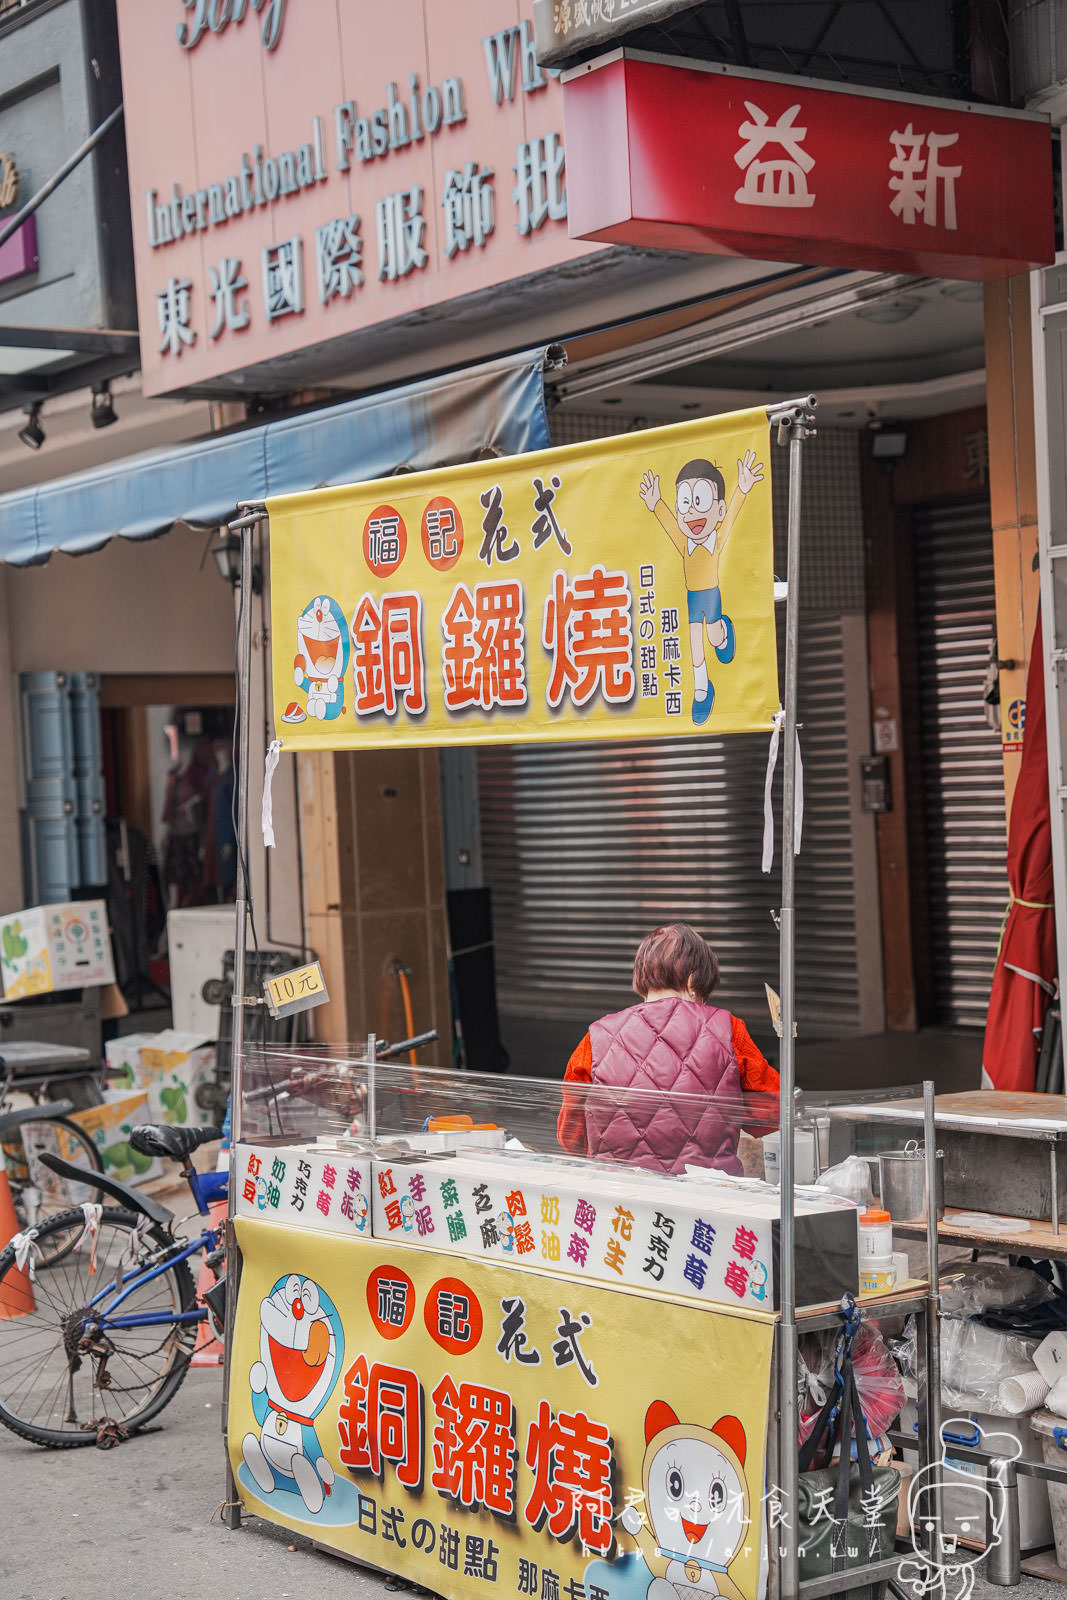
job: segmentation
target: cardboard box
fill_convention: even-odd
[[[103,1104],[72,1113],[72,1117],[87,1131],[100,1151],[105,1172],[125,1183],[136,1185],[164,1176],[164,1165],[158,1158],[146,1156],[132,1149],[127,1141],[134,1125],[151,1121],[147,1096],[144,1092],[132,1093],[106,1091]]]
[[[196,1090],[201,1084],[214,1081],[216,1061],[215,1045],[202,1036],[169,1029],[148,1038],[140,1047],[141,1081],[148,1095],[150,1116],[148,1120],[178,1125],[207,1126],[212,1120],[211,1111],[202,1109],[197,1103]]]
[[[144,1088],[141,1054],[142,1046],[151,1042],[157,1036],[153,1034],[135,1033],[109,1040],[104,1044],[106,1065],[105,1082],[108,1089],[117,1092],[130,1093]]]
[[[34,995],[115,983],[111,944],[105,901],[97,900],[39,906],[0,917],[0,978],[4,1000],[9,1002]]]
[[[1034,1364],[1050,1388],[1067,1373],[1067,1330],[1057,1329],[1047,1335],[1034,1353]]]

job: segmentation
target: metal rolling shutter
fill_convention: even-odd
[[[1003,769],[1000,737],[984,720],[983,681],[995,628],[993,545],[988,502],[984,497],[918,508],[913,520],[922,728],[923,792],[932,972],[938,1020],[958,1026],[984,1027],[999,931],[1008,895]]]
[[[506,1014],[550,1020],[592,1017],[633,1002],[630,979],[634,949],[642,936],[662,921],[689,920],[710,937],[723,965],[722,1002],[744,1017],[756,1036],[771,1043],[763,983],[778,984],[778,940],[771,913],[781,895],[778,871],[765,878],[760,870],[766,736],[743,735],[730,738],[493,747],[478,752],[482,848],[486,881],[492,888],[499,1004]],[[858,1031],[859,1009],[840,620],[805,613],[801,619],[800,715],[805,769],[806,814],[797,881],[797,1014],[811,1033],[846,1036]]]

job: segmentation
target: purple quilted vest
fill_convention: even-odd
[[[739,1070],[732,1043],[732,1018],[727,1011],[676,996],[644,1002],[591,1024],[592,1085],[585,1105],[589,1154],[674,1174],[684,1171],[686,1163],[712,1166],[737,1175],[743,1170],[736,1154],[743,1098]],[[632,1100],[611,1092],[619,1087],[649,1092]],[[668,1091],[700,1098],[700,1102],[671,1100]],[[723,1103],[736,1102],[736,1112]]]

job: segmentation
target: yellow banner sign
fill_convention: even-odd
[[[229,1391],[229,1451],[242,1502],[257,1514],[456,1600],[654,1600],[667,1580],[681,1594],[755,1600],[758,1584],[773,1321],[768,1315],[745,1316],[379,1240],[344,1239],[240,1218],[236,1224],[243,1260]]]
[[[274,730],[288,748],[301,749],[681,735],[766,730],[779,706],[773,601],[770,435],[765,411],[755,410],[546,451],[270,501]]]

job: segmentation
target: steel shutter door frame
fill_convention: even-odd
[[[482,850],[486,879],[493,891],[498,997],[502,1013],[545,1019],[588,1019],[633,1002],[630,980],[634,951],[641,937],[661,921],[690,920],[712,940],[723,967],[722,1002],[744,1017],[755,1034],[770,1043],[763,983],[777,981],[778,937],[770,912],[778,905],[780,876],[760,873],[767,739],[761,735],[714,738],[487,748],[478,752]],[[797,872],[797,997],[799,1018],[823,1037],[859,1032],[859,995],[841,620],[809,614],[801,617],[802,676],[798,695],[805,771],[804,841]]]
[[[932,976],[939,1021],[963,1027],[984,1027],[999,933],[1008,894],[1003,766],[1000,737],[985,721],[982,684],[996,627],[993,546],[988,499],[976,497],[915,508],[913,519],[920,677],[921,751]]]

